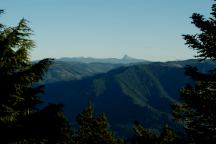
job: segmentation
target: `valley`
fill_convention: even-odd
[[[132,126],[134,121],[142,122],[145,127],[156,130],[160,130],[165,123],[173,127],[177,127],[175,123],[173,122],[171,114],[171,105],[179,101],[179,95],[178,90],[187,83],[191,83],[194,82],[184,75],[184,68],[187,64],[196,66],[205,73],[210,68],[215,66],[215,64],[209,61],[198,64],[198,60],[175,61],[169,62],[129,63],[125,64],[121,63],[100,63],[99,60],[94,63],[87,63],[71,61],[61,61],[57,60],[53,66],[49,70],[44,82],[46,85],[45,93],[42,99],[47,103],[60,103],[64,105],[64,112],[73,126],[76,117],[90,101],[93,103],[96,114],[105,112],[112,127],[118,135],[130,135],[132,131]]]

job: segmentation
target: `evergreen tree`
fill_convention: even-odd
[[[158,134],[157,134],[154,132],[150,130],[143,127],[139,122],[135,121],[134,124],[134,129],[133,127],[135,134],[135,139],[133,143],[144,144],[156,144],[157,142],[158,136],[159,138]]]
[[[120,140],[115,138],[113,134],[109,128],[109,126],[106,115],[104,114],[102,114],[97,117],[94,116],[94,112],[92,104],[90,103],[84,110],[83,112],[82,112],[78,115],[76,120],[79,126],[79,128],[75,134],[74,137],[74,142],[78,144],[111,144],[124,143]]]
[[[180,141],[173,129],[171,128],[167,125],[165,125],[161,133],[160,134],[160,135],[157,141],[157,144],[176,144],[180,143]]]
[[[191,142],[196,143],[211,144],[216,143],[216,82],[216,69],[209,70],[209,72],[205,73],[199,72],[197,68],[188,66],[186,68],[186,75],[190,76],[195,81],[195,85],[188,84],[180,90],[180,95],[182,100],[183,101],[173,106],[173,114],[176,119],[183,125],[189,138]],[[215,61],[216,59],[216,4],[212,4],[212,11],[210,19],[205,19],[203,15],[195,13],[192,16],[192,22],[200,31],[200,33],[193,35],[182,35],[186,41],[186,45],[193,49],[197,51],[197,56],[202,61],[207,59]]]
[[[72,130],[61,109],[63,105],[55,104],[51,104],[47,106],[47,107],[40,111],[28,117],[24,120],[24,126],[25,126],[22,130],[26,131],[25,136],[29,137],[28,138],[29,143],[41,143],[41,141],[45,143],[52,144],[71,144],[72,142],[72,134],[73,136]]]
[[[173,129],[172,129],[167,125],[165,125],[160,134],[157,133],[143,127],[139,122],[135,122],[134,124],[134,128],[135,136],[132,141],[132,143],[145,144],[176,144],[180,143],[178,138],[176,134]]]
[[[43,76],[53,61],[52,59],[44,59],[36,63],[32,63],[29,58],[29,53],[32,48],[35,47],[34,41],[31,40],[30,37],[32,35],[32,31],[28,24],[27,20],[21,19],[17,26],[13,27],[8,27],[0,23],[0,87],[1,91],[0,98],[0,137],[1,143],[27,143],[31,140],[40,141],[50,141],[45,136],[40,139],[41,140],[37,139],[45,129],[47,136],[49,134],[46,128],[49,127],[41,127],[41,130],[37,134],[31,135],[35,129],[28,129],[27,127],[29,122],[33,125],[40,125],[35,119],[31,119],[36,115],[40,115],[41,120],[46,116],[41,114],[45,112],[45,111],[50,114],[51,111],[53,115],[57,115],[53,118],[48,120],[53,121],[57,122],[51,124],[55,125],[62,124],[62,121],[55,121],[55,120],[59,118],[60,109],[53,109],[57,107],[49,106],[43,110],[37,109],[37,105],[41,102],[38,94],[42,93],[44,87],[43,85],[35,86],[35,83],[43,79]],[[33,141],[28,143],[34,143]],[[0,11],[1,13],[4,11]]]

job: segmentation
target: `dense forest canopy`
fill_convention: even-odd
[[[0,143],[7,143],[26,144],[30,143],[53,144],[68,144],[72,143],[81,144],[91,143],[95,144],[104,143],[109,143],[113,144],[122,143],[158,143],[162,144],[181,143],[209,144],[216,143],[216,96],[216,69],[212,68],[207,72],[200,71],[197,67],[186,66],[185,70],[185,74],[191,78],[193,82],[184,86],[180,91],[181,100],[172,106],[174,119],[185,129],[182,133],[177,132],[166,124],[160,133],[144,128],[145,126],[136,121],[134,123],[134,135],[127,139],[117,138],[111,129],[106,114],[95,115],[93,103],[89,102],[86,108],[76,116],[77,127],[73,128],[66,118],[62,109],[63,105],[51,103],[42,108],[37,105],[42,103],[40,94],[44,92],[44,86],[41,82],[49,68],[55,60],[48,58],[35,62],[31,62],[29,56],[30,51],[35,47],[35,43],[31,38],[32,34],[32,30],[28,25],[27,19],[21,19],[16,26],[12,27],[0,23],[0,87],[1,91],[0,100]],[[157,91],[161,93],[152,103],[165,107],[165,113],[170,110],[160,102],[165,99],[167,105],[171,102],[176,102],[176,95],[172,98],[169,97],[152,73],[150,73],[148,68],[138,65],[129,67],[121,67],[119,65],[106,67],[103,72],[118,67],[120,68],[99,76],[105,76],[106,79],[97,79],[92,82],[97,83],[96,87],[89,87],[95,90],[98,97],[102,92],[100,88],[105,89],[105,81],[112,85],[114,80],[119,80],[111,87],[115,87],[112,92],[117,92],[117,86],[122,86],[122,91],[130,94],[138,93],[133,102],[142,107],[148,106],[149,109],[156,111],[156,108],[151,107],[146,103],[146,99],[141,96],[145,93],[148,93],[149,98],[152,98],[144,85],[143,81],[147,81],[152,85],[157,84],[159,86],[151,87],[151,91]],[[188,46],[197,52],[197,57],[200,61],[209,60],[215,62],[216,58],[216,4],[212,4],[212,8],[211,17],[207,19],[202,15],[197,13],[192,14],[192,23],[201,31],[193,35],[188,34],[183,36]],[[105,74],[116,74],[111,79]],[[138,84],[128,86],[136,80]],[[114,108],[121,106],[115,103],[115,106],[112,102]],[[142,75],[142,72],[149,76],[148,78]],[[138,86],[142,90],[134,91]],[[133,74],[130,78],[128,71]],[[126,70],[120,74],[119,70]],[[154,65],[148,65],[149,67],[154,68]],[[5,12],[1,9],[0,14]],[[105,99],[109,105],[111,103]],[[119,109],[114,109],[120,113]],[[86,79],[91,81],[91,78]]]

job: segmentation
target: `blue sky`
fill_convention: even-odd
[[[185,46],[181,34],[193,34],[198,32],[196,28],[191,24],[191,19],[189,18],[193,12],[198,12],[208,17],[213,0],[1,0],[1,9],[5,9],[5,14],[0,17],[1,22],[9,26],[15,26],[21,18],[25,18],[30,21],[29,25],[34,30],[34,36],[31,38],[35,40],[37,46],[32,50],[31,55],[32,60],[40,59],[48,57],[56,58],[63,57],[77,57],[81,56],[102,58],[109,57],[121,58],[125,54],[126,54],[132,57],[156,61],[162,61],[193,58],[195,52]]]

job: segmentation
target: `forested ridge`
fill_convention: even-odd
[[[78,83],[71,82],[61,83],[62,89],[73,87],[76,91],[83,90],[78,97],[87,96],[87,101],[82,101],[83,111],[67,109],[78,113],[74,116],[75,124],[70,123],[66,116],[61,103],[44,103],[44,98],[42,98],[45,88],[46,79],[43,78],[48,71],[51,77],[53,72],[48,69],[56,63],[54,59],[48,58],[35,62],[31,62],[29,56],[30,51],[35,47],[35,43],[31,38],[32,34],[32,30],[28,25],[27,19],[21,19],[16,26],[12,27],[0,23],[0,86],[1,90],[0,101],[0,143],[11,144],[26,144],[30,143],[41,144],[86,144],[91,143],[99,144],[103,143],[112,144],[122,143],[171,144],[185,143],[200,144],[212,144],[216,143],[216,100],[215,96],[216,88],[215,62],[216,58],[216,4],[212,4],[212,8],[211,17],[207,19],[202,15],[197,13],[192,14],[191,18],[194,25],[199,29],[199,33],[193,35],[189,34],[183,35],[186,45],[197,52],[196,59],[197,57],[200,64],[189,63],[192,65],[185,65],[185,62],[149,63],[125,66],[116,65],[108,65],[100,71],[101,65],[97,64],[95,69],[89,66],[88,71],[83,71],[83,67],[76,66],[77,69],[72,69],[74,74],[71,80],[77,81]],[[123,113],[126,106],[128,112],[139,107],[144,107],[139,114],[131,113],[134,117],[144,114],[152,113],[152,123],[156,125],[163,125],[160,130],[150,129],[145,121],[151,120],[147,116],[141,120],[133,119],[119,116],[119,121],[129,119],[133,128],[131,128],[132,134],[126,137],[122,137],[114,132],[109,122],[109,113],[116,111],[114,117],[118,117],[118,113]],[[163,81],[169,77],[165,77],[174,73],[178,73],[176,80],[181,82],[177,84],[164,86]],[[115,98],[111,99],[107,99],[110,92],[118,95],[122,103],[114,102]],[[203,62],[207,62],[211,63],[210,69],[200,69]],[[61,97],[65,91],[61,91],[58,96],[53,93],[54,98]],[[172,92],[173,87],[179,87],[179,93]],[[112,104],[112,109],[106,109],[109,107],[103,107],[104,104]],[[160,115],[166,115],[167,119],[163,121],[160,119]],[[55,83],[50,83],[47,88],[55,88]],[[183,65],[185,74],[189,78],[182,79],[183,71]],[[97,104],[102,99],[106,102]],[[98,108],[102,110],[98,112],[94,110]],[[172,67],[170,72],[167,66]],[[76,104],[76,98],[75,101],[69,104]],[[165,82],[171,82],[170,78]],[[158,64],[162,66],[158,69]],[[96,97],[91,97],[93,93]],[[178,93],[181,99],[178,99]],[[174,126],[181,127],[178,129]],[[127,99],[123,99],[126,95]],[[0,13],[3,14],[3,9]]]

